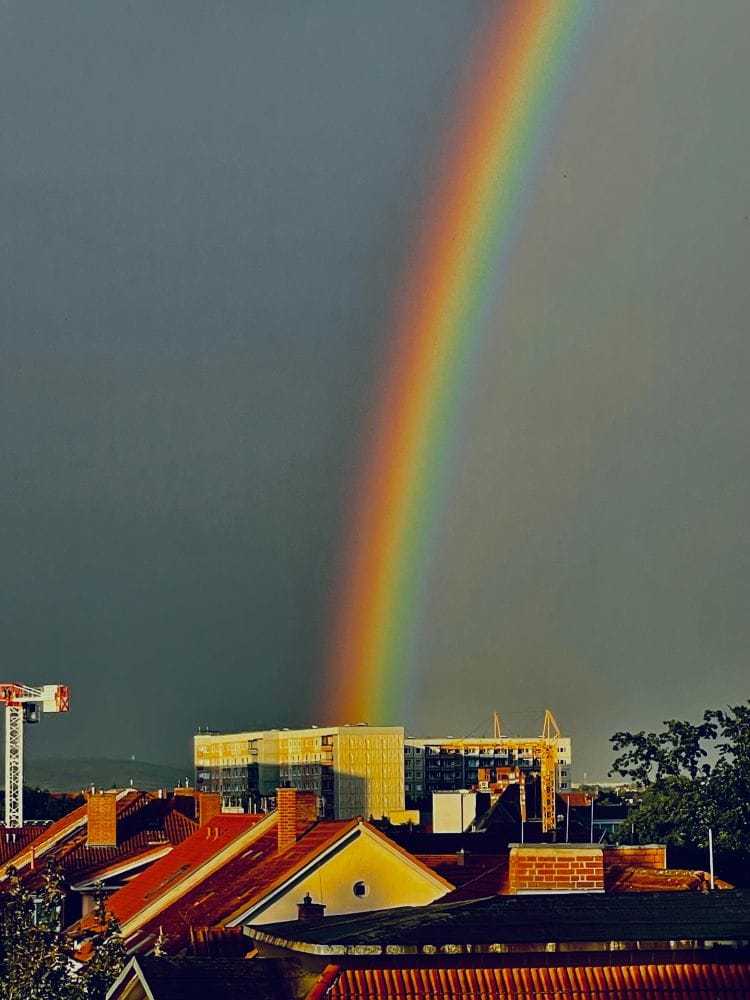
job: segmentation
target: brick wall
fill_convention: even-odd
[[[200,828],[205,826],[212,818],[221,813],[221,796],[217,793],[211,793],[201,792],[198,797],[198,820]]]
[[[312,824],[318,819],[318,800],[315,792],[301,791],[294,788],[278,788],[277,793],[278,825],[277,829],[278,845],[278,850],[283,851],[297,840],[297,822]]]
[[[666,847],[662,845],[653,845],[633,846],[625,845],[604,848],[604,862],[607,867],[612,865],[640,867],[658,870],[666,870]]]
[[[117,846],[117,795],[111,792],[103,793],[91,793],[87,798],[88,807],[87,830],[87,844],[91,847],[112,847]]]
[[[592,845],[558,844],[538,844],[534,845],[511,845],[509,868],[509,893],[536,891],[557,892],[604,891],[602,847]]]

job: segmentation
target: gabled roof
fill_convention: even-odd
[[[63,875],[73,883],[85,883],[101,878],[105,874],[137,867],[170,850],[197,829],[197,824],[175,807],[175,799],[133,789],[118,793],[116,805],[118,844],[110,847],[94,847],[87,844],[88,808],[85,804],[43,830],[7,862],[18,869],[25,883],[31,886],[42,880],[47,863],[53,858]]]
[[[219,868],[198,881],[171,903],[139,927],[139,938],[152,940],[161,933],[170,952],[188,943],[191,927],[231,925],[232,917],[241,915],[250,905],[282,882],[312,857],[339,839],[343,831],[355,828],[358,821],[338,821],[320,822],[308,830],[309,824],[300,824],[298,841],[279,854],[275,817],[273,813],[273,823],[266,826],[261,835]],[[115,904],[118,893],[110,901]]]
[[[7,865],[11,865],[23,874],[24,870],[42,859],[46,853],[85,827],[87,819],[87,807],[85,803],[47,827],[28,843],[24,845],[8,859]],[[0,881],[6,876],[4,870],[0,875]]]
[[[392,842],[373,827],[361,820],[298,822],[297,840],[282,852],[278,852],[277,815],[273,812],[258,826],[253,836],[236,841],[236,849],[227,851],[220,863],[206,869],[202,878],[200,868],[229,844],[221,836],[201,831],[110,898],[108,905],[121,924],[127,947],[132,951],[150,950],[159,935],[172,952],[189,945],[192,928],[230,927],[241,922],[247,915],[285,891],[313,865],[321,863],[327,855],[360,836],[373,837],[388,851],[419,870],[435,884],[449,892],[454,885]],[[228,836],[233,829],[248,829],[248,817],[223,815],[214,818],[206,827],[224,830]],[[85,931],[91,924],[92,918],[87,918],[73,932]],[[158,906],[160,895],[164,905]]]
[[[253,815],[231,814],[218,814],[203,827],[197,830],[173,849],[168,856],[160,860],[109,898],[108,907],[117,918],[125,931],[128,922],[146,908],[155,904],[182,883],[187,883],[214,860],[234,845],[240,850],[245,843],[244,835],[260,827],[261,816]]]
[[[0,829],[0,864],[4,870],[14,857],[25,850],[30,844],[49,829],[50,824],[36,824],[32,825],[26,825],[18,829]]]

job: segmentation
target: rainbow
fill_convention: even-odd
[[[338,721],[382,723],[401,719],[429,558],[437,526],[451,441],[457,432],[463,391],[489,327],[489,313],[529,190],[536,150],[547,133],[586,0],[494,0],[489,25],[482,25],[480,51],[446,149],[450,151],[439,168],[413,271],[407,275],[396,318],[369,450],[354,503],[354,517],[345,540],[345,561],[334,613],[325,713]]]

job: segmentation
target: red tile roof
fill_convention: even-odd
[[[165,893],[173,891],[179,882],[199,872],[200,866],[229,844],[233,832],[237,836],[257,819],[239,815],[221,815],[214,818],[206,828],[173,850],[169,857],[157,862],[143,874],[110,897],[108,905],[125,929],[127,947],[132,951],[149,950],[160,933],[168,951],[173,953],[189,945],[191,928],[226,926],[290,879],[318,857],[357,829],[359,820],[309,822],[302,820],[297,823],[297,841],[279,854],[276,815],[269,816],[270,823],[249,843],[243,841],[234,856],[230,856],[217,870],[211,871],[141,923],[136,920],[129,932],[127,924]],[[368,824],[368,831],[388,847],[415,863],[421,863]],[[90,917],[72,930],[79,933],[92,927]],[[220,830],[216,837],[208,831]],[[446,890],[453,887],[446,881]]]
[[[357,826],[358,820],[344,821],[321,821],[309,829],[309,824],[299,824],[298,841],[278,854],[276,826],[264,834],[239,856],[231,860],[145,924],[139,932],[144,938],[161,933],[166,939],[166,948],[171,954],[188,943],[190,927],[225,925],[286,880]]]
[[[573,808],[591,807],[592,801],[596,801],[596,795],[591,793],[581,792],[558,792],[557,795]]]
[[[192,954],[198,957],[227,958],[236,957],[244,957],[254,953],[254,947],[252,941],[245,935],[242,927],[223,928],[211,927],[190,927],[190,949]]]
[[[35,863],[60,842],[77,831],[85,825],[87,816],[87,806],[84,804],[50,825],[46,830],[33,840],[33,857],[28,843],[8,859],[8,862],[21,871],[34,860]]]
[[[710,998],[714,1000],[745,1000],[750,994],[750,965],[736,963],[588,966],[521,968],[441,968],[419,967],[337,969],[329,966],[308,995],[308,1000],[317,1000],[324,995],[329,1000],[351,1000],[368,997],[440,998],[444,1000],[491,1000],[537,1000],[542,996],[554,1000],[613,1000],[640,1000],[644,997],[658,997],[662,1000],[685,1000],[689,998]]]
[[[710,891],[710,875],[702,871],[671,869],[662,870],[631,866],[619,866],[613,865],[606,868],[604,876],[605,891],[615,893],[651,892],[658,891]],[[732,888],[731,884],[715,878],[715,889],[727,890]]]
[[[157,861],[146,871],[112,895],[108,901],[108,907],[122,924],[133,917],[146,906],[154,902],[158,897],[195,872],[244,833],[257,824],[262,817],[255,815],[229,814],[219,814],[175,847],[168,856]]]
[[[4,867],[21,851],[28,847],[30,843],[46,832],[49,826],[45,824],[25,826],[19,829],[5,829],[0,832],[0,864]]]
[[[507,894],[509,889],[508,874],[509,860],[507,855],[477,855],[465,854],[461,862],[456,854],[447,855],[417,855],[418,860],[432,869],[444,879],[456,887],[439,901],[444,902],[481,898],[492,895]]]
[[[145,862],[161,848],[168,849],[182,841],[196,830],[197,824],[175,808],[174,796],[160,797],[153,793],[136,790],[127,790],[119,796],[116,804],[118,842],[116,847],[90,847],[87,843],[87,805],[83,805],[48,827],[23,849],[17,852],[9,861],[20,870],[25,883],[32,885],[42,879],[47,862],[53,858],[66,878],[74,883],[89,881],[127,862]]]

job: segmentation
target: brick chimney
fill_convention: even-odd
[[[314,823],[318,817],[318,798],[314,792],[302,791],[288,787],[277,789],[277,799],[278,821],[277,832],[279,852],[283,851],[296,842],[297,838],[297,823]]]
[[[87,846],[92,847],[117,847],[117,792],[92,792],[87,797]]]
[[[197,816],[199,827],[204,827],[212,819],[217,815],[221,813],[221,795],[218,793],[213,793],[201,792],[198,796],[198,814]]]
[[[509,890],[511,894],[535,892],[604,892],[603,865],[603,851],[599,845],[587,844],[517,844],[511,845],[509,868]]]
[[[321,903],[314,903],[308,892],[303,898],[302,902],[297,904],[298,912],[298,920],[303,921],[323,917],[326,906]]]

